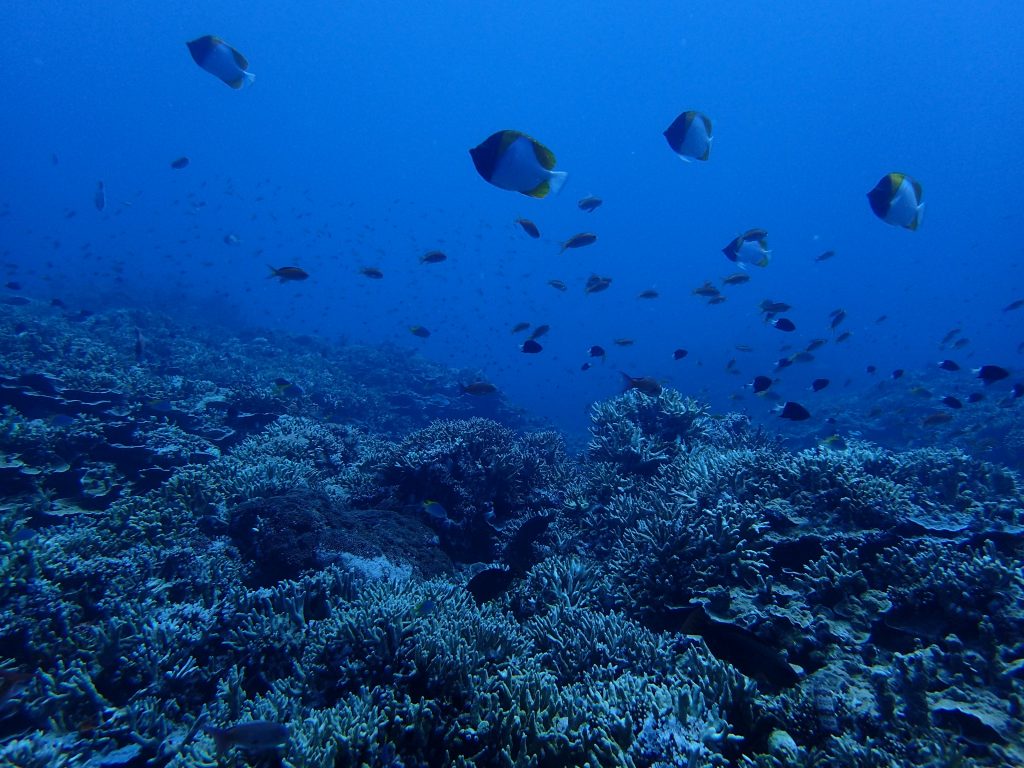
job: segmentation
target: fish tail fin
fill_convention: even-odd
[[[227,83],[232,88],[237,90],[252,84],[255,80],[255,75],[250,72],[243,72],[240,77]]]
[[[623,392],[628,391],[633,388],[633,378],[624,372],[620,371],[623,378]]]
[[[266,277],[270,278],[279,277],[278,269],[270,265],[267,265],[271,273]]]
[[[541,182],[536,188],[524,193],[530,197],[539,198],[544,198],[550,195],[556,195],[564,185],[568,176],[567,172],[550,171],[548,178]]]
[[[549,179],[549,194],[556,196],[565,184],[568,178],[568,173],[563,171],[551,171]]]
[[[910,229],[916,231],[923,221],[925,210],[925,203],[920,203],[917,207],[915,216],[910,226]]]
[[[203,731],[214,739],[216,749],[218,754],[226,752],[230,745],[226,734],[226,730],[218,727],[207,725],[203,727]]]

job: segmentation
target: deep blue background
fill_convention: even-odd
[[[394,341],[442,362],[479,370],[514,400],[570,429],[583,429],[587,404],[618,391],[620,370],[654,377],[717,405],[767,413],[770,403],[730,400],[756,373],[770,373],[782,345],[828,336],[828,311],[843,306],[852,340],[820,350],[817,362],[783,371],[782,395],[811,403],[806,386],[817,375],[837,383],[816,397],[839,408],[844,394],[869,390],[864,365],[916,369],[934,365],[941,336],[958,325],[973,342],[957,359],[1020,366],[1024,313],[1002,313],[1001,307],[1024,295],[1020,241],[1024,123],[1024,5],[1019,3],[829,2],[688,4],[599,2],[489,4],[470,2],[139,3],[4,2],[0,70],[3,97],[0,247],[7,272],[29,295],[84,306],[149,305],[190,321],[270,326],[361,342]],[[537,201],[488,186],[475,172],[466,150],[503,127],[526,131],[550,147],[571,179],[560,197]],[[715,307],[690,294],[693,287],[736,271],[719,249],[751,226],[768,229],[773,262]],[[887,226],[872,215],[864,195],[885,172],[911,173],[924,185],[927,215],[918,233]],[[203,34],[218,34],[248,56],[257,82],[236,93],[194,65],[184,43]],[[711,162],[686,164],[675,158],[660,134],[679,111],[700,109],[714,120]],[[552,325],[542,355],[522,355],[509,328],[520,320]],[[767,297],[792,303],[796,334],[783,334],[763,324],[756,305]],[[299,286],[266,280],[267,264],[303,266],[313,277]],[[560,255],[557,242],[583,229],[599,233],[597,245]],[[581,285],[592,271],[614,278],[610,291],[585,297]],[[608,364],[579,372],[591,343],[609,348]],[[518,215],[536,220],[545,239],[530,241],[512,223]],[[606,200],[592,215],[578,211],[575,200],[590,193]],[[449,253],[444,265],[419,265],[419,255],[435,247]],[[105,180],[109,206],[99,214],[91,200],[98,179]],[[381,267],[386,278],[374,282],[357,273],[363,264]],[[427,341],[409,335],[411,323],[432,329]],[[193,161],[183,172],[168,167],[179,154]],[[570,284],[564,295],[545,284],[552,277]],[[662,294],[655,302],[635,298],[651,286]],[[670,352],[681,345],[691,355],[675,363]],[[826,248],[838,252],[830,262],[813,261]],[[616,336],[636,339],[631,348],[614,347]],[[723,370],[735,356],[740,375]]]

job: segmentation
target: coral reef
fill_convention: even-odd
[[[323,361],[339,353],[316,342],[253,337],[224,341],[183,336],[140,314],[100,316],[79,322],[18,306],[27,330],[2,355],[0,442],[0,763],[23,766],[572,766],[999,766],[1024,764],[1024,485],[1014,471],[950,446],[897,450],[850,438],[842,448],[790,449],[737,416],[721,416],[669,389],[654,398],[634,390],[595,406],[588,454],[570,458],[559,435],[417,405],[445,375],[425,366],[400,383],[387,371],[387,353],[349,350],[346,384]],[[141,363],[117,344],[127,323],[146,325],[150,356]],[[304,364],[303,395],[288,398],[270,384],[276,375],[296,380]],[[164,370],[186,359],[193,376]],[[359,379],[379,387],[361,400]]]

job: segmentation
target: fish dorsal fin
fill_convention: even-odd
[[[555,166],[556,160],[554,153],[546,147],[531,139],[532,146],[536,157],[541,166],[548,170],[552,170]]]
[[[238,51],[228,46],[230,49],[235,63],[241,70],[248,70],[249,66],[249,63],[245,56]]]

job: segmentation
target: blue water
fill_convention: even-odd
[[[300,3],[83,3],[53,2],[4,4],[0,68],[4,100],[0,243],[6,273],[28,296],[86,307],[148,306],[196,324],[267,327],[362,342],[393,341],[446,364],[479,371],[511,399],[572,433],[585,430],[587,405],[620,389],[620,371],[653,377],[714,404],[768,417],[771,404],[753,400],[742,386],[814,337],[828,338],[828,311],[845,308],[850,342],[825,345],[815,362],[780,373],[779,393],[812,406],[807,384],[820,375],[835,382],[819,400],[835,411],[875,386],[864,368],[928,370],[944,355],[937,342],[956,326],[972,343],[957,356],[962,365],[1020,366],[1021,314],[1000,310],[1023,295],[1020,170],[1024,163],[1023,6],[1017,3],[842,2],[769,4],[588,3]],[[476,173],[466,150],[505,127],[528,132],[553,150],[570,181],[559,196],[539,201],[489,186]],[[719,249],[752,226],[768,229],[773,261],[716,307],[691,294],[693,288],[736,271]],[[917,233],[886,225],[872,215],[864,194],[889,171],[907,172],[923,183],[927,214]],[[204,34],[217,34],[248,56],[256,82],[235,92],[193,64],[184,42]],[[715,123],[710,162],[683,164],[671,153],[660,132],[687,108],[705,112]],[[541,355],[523,355],[509,329],[519,320],[552,326]],[[765,297],[789,302],[798,332],[784,335],[762,322],[757,305]],[[312,274],[306,283],[282,285],[266,278],[267,265],[299,265]],[[581,230],[599,234],[595,246],[559,255],[558,242]],[[586,297],[581,287],[591,272],[613,277],[609,291]],[[580,372],[592,343],[609,349],[608,363]],[[545,237],[531,241],[512,224],[519,215],[536,221]],[[100,214],[91,201],[97,181],[104,180],[109,204]],[[575,201],[592,193],[605,201],[593,214],[579,211]],[[439,247],[449,261],[421,266],[421,253]],[[362,277],[361,265],[383,269],[383,281]],[[433,331],[425,341],[408,333],[414,323]],[[192,160],[184,171],[168,167],[181,154]],[[659,299],[638,301],[637,292],[654,287]],[[551,277],[568,283],[566,294],[548,287]],[[838,255],[823,264],[813,258],[830,248]],[[671,360],[676,346],[690,350],[685,361]],[[636,340],[628,349],[611,344],[619,336]],[[736,357],[739,375],[724,369]]]

